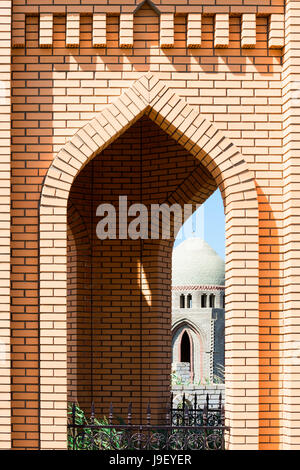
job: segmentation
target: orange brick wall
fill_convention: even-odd
[[[257,446],[257,427],[261,449],[297,445],[297,425],[290,440],[291,406],[298,406],[298,394],[291,400],[289,391],[281,392],[288,382],[297,390],[292,378],[297,376],[296,364],[283,363],[282,356],[293,349],[293,341],[297,341],[297,302],[298,282],[296,276],[298,245],[288,238],[291,231],[298,232],[293,219],[296,209],[293,185],[297,183],[297,151],[298,114],[293,111],[293,123],[290,117],[293,106],[288,105],[291,95],[290,76],[298,42],[290,18],[299,16],[297,2],[287,1],[286,44],[284,51],[274,48],[274,38],[281,34],[270,15],[284,14],[284,2],[275,1],[229,2],[194,2],[193,6],[180,2],[154,2],[161,12],[174,14],[174,38],[167,36],[170,48],[160,48],[160,22],[158,14],[146,4],[134,15],[132,47],[119,48],[119,13],[133,12],[137,2],[115,3],[82,1],[81,5],[21,0],[14,0],[13,43],[16,47],[12,51],[11,244],[11,325],[12,359],[11,382],[12,418],[12,445],[17,448],[38,448],[40,435],[39,406],[41,383],[38,370],[40,357],[39,332],[39,244],[38,213],[41,190],[46,173],[57,153],[77,131],[145,73],[151,71],[172,90],[217,127],[240,151],[255,179],[259,206],[259,343],[255,346],[259,352],[259,378],[254,371],[248,392],[260,405],[259,422],[253,425],[253,446]],[[85,276],[79,284],[75,274],[80,266],[87,266],[87,239],[77,227],[78,214],[74,217],[75,225],[70,224],[69,266],[68,276],[70,328],[68,332],[69,372],[76,363],[76,306],[81,305],[80,294],[91,300],[85,290]],[[188,20],[187,13],[202,12],[201,48],[188,48],[186,40]],[[256,14],[257,29],[256,44],[249,48],[241,48],[242,28],[242,14]],[[94,12],[107,13],[106,48],[93,48],[93,17]],[[81,13],[80,24],[79,48],[66,47],[66,13]],[[230,14],[228,47],[215,48],[215,13]],[[229,403],[233,413],[241,413],[240,430],[231,441],[237,446],[244,445],[244,396],[233,396]],[[251,368],[251,357],[232,353],[226,357],[227,367],[240,367],[242,377],[245,364]],[[228,334],[253,334],[252,319],[242,319],[236,330],[227,329]],[[43,42],[40,48],[39,13],[54,13],[52,32],[47,21],[43,23]],[[69,392],[76,394],[76,373],[69,373]],[[9,18],[10,2],[3,2],[3,17]],[[282,323],[283,294],[287,295],[285,319]],[[5,52],[10,54],[6,37],[2,32]],[[3,410],[7,410],[7,395],[6,391],[3,397]],[[3,142],[7,149],[7,131],[4,127]],[[256,292],[248,285],[249,300]],[[7,390],[7,371],[2,377]],[[285,421],[281,418],[283,410],[287,410]],[[90,314],[87,301],[85,314]],[[79,183],[80,175],[74,184],[74,189]],[[284,334],[291,335],[285,343]],[[3,411],[5,425],[8,417]],[[283,287],[288,277],[288,287]]]

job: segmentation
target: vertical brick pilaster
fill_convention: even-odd
[[[121,13],[120,16],[119,38],[119,44],[121,48],[132,48],[133,46],[133,14],[129,13]]]
[[[280,49],[284,46],[285,42],[285,18],[283,14],[271,14],[270,16],[269,27],[269,48],[274,49]]]
[[[52,47],[53,39],[53,14],[45,14],[41,13],[40,15],[39,36],[39,43],[40,47]]]
[[[170,13],[162,13],[160,17],[160,46],[163,48],[170,48],[174,47],[174,14]]]
[[[107,42],[106,27],[106,14],[104,13],[94,13],[93,18],[93,46],[96,47],[103,48],[101,47],[106,47]]]
[[[202,16],[203,15],[199,14],[189,13],[187,19],[187,46],[190,48],[197,48],[201,47],[202,29]]]
[[[66,46],[71,48],[75,47],[73,48],[79,47],[80,35],[80,14],[78,13],[68,13],[67,15],[66,26]]]
[[[300,274],[299,270],[300,260],[299,234],[300,230],[300,187],[299,183],[300,165],[300,73],[299,65],[300,57],[300,5],[298,1],[286,0],[285,35],[285,51],[283,69],[283,112],[284,151],[283,172],[284,187],[283,200],[284,217],[283,230],[284,282],[284,315],[283,332],[284,336],[283,351],[283,372],[282,376],[283,390],[283,434],[282,449],[300,449],[300,392],[299,369],[300,345]]]
[[[214,44],[215,48],[225,48],[229,46],[229,14],[221,14],[217,13],[215,16],[215,29],[214,33],[215,35],[214,40]]]
[[[255,47],[256,43],[256,14],[243,14],[242,17],[241,43],[242,48],[250,48]]]
[[[25,45],[25,14],[23,13],[15,13],[14,15],[13,13],[12,30],[12,46],[15,47],[24,47]]]
[[[0,322],[0,449],[9,449],[11,446],[11,407],[10,384],[10,269],[10,172],[11,150],[10,144],[11,134],[11,103],[10,99],[11,93],[11,10],[12,6],[10,0],[3,0],[0,4],[0,54],[1,70],[0,93],[0,114],[1,118],[0,137],[0,249],[0,309],[1,313]]]

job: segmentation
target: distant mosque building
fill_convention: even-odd
[[[225,316],[225,262],[203,239],[193,237],[184,241],[173,250],[172,271],[172,364],[173,372],[184,382],[198,383],[207,381],[212,382],[220,380],[224,369],[224,338]]]

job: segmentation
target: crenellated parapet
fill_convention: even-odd
[[[119,48],[130,49],[134,47],[135,22],[134,18],[139,8],[132,12],[110,13],[106,11],[86,12],[75,11],[73,7],[72,12],[68,12],[56,10],[52,12],[41,12],[33,10],[26,14],[33,16],[39,16],[39,47],[53,48],[53,15],[66,16],[66,36],[65,43],[67,48],[78,48],[80,44],[80,15],[89,15],[93,17],[92,45],[96,48],[107,48],[107,15],[119,16]],[[201,48],[202,30],[202,19],[209,14],[190,11],[185,14],[186,20],[186,48]],[[268,44],[270,49],[281,49],[284,45],[284,14],[270,13],[265,12],[263,16],[268,18]],[[221,13],[217,12],[208,15],[214,17],[214,48],[228,48],[230,35],[230,13],[224,13],[221,9]],[[155,11],[159,16],[159,22],[160,48],[165,49],[174,48],[174,24],[175,12],[159,11],[155,6]],[[241,16],[241,48],[256,48],[256,25],[258,13],[237,12],[233,16]],[[14,14],[13,29],[13,47],[25,47],[25,30],[26,12]]]

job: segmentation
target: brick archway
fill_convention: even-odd
[[[224,203],[226,218],[226,303],[227,310],[226,323],[226,395],[227,421],[231,428],[230,443],[232,448],[244,438],[244,447],[258,448],[258,374],[259,370],[258,343],[258,204],[254,179],[238,149],[218,130],[152,74],[148,73],[139,79],[112,104],[106,108],[75,134],[69,142],[59,151],[47,173],[42,190],[40,209],[40,323],[41,416],[41,448],[66,448],[66,404],[67,396],[66,373],[67,368],[66,337],[67,265],[66,259],[67,215],[68,197],[73,181],[86,164],[121,135],[143,115],[147,116],[202,163],[212,175],[220,189]],[[240,417],[241,406],[243,410],[243,423]]]

